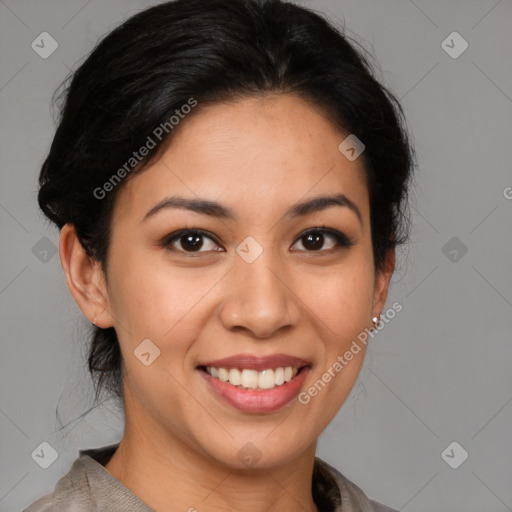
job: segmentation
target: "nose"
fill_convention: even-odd
[[[221,322],[226,329],[244,331],[253,337],[262,339],[272,337],[280,330],[288,329],[297,324],[300,316],[299,299],[295,291],[289,275],[277,258],[273,258],[270,250],[266,250],[253,262],[249,263],[239,256],[235,258],[234,267],[225,279],[225,294],[220,313]]]

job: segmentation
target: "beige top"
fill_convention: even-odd
[[[107,471],[104,466],[110,459],[117,448],[118,444],[98,448],[79,451],[79,456],[73,463],[68,473],[58,481],[53,492],[39,499],[22,512],[155,512]],[[334,468],[319,458],[315,456],[312,486],[313,498],[320,512],[398,512],[368,498],[360,488],[346,478]]]

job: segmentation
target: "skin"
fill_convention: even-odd
[[[70,291],[85,316],[102,328],[116,327],[124,363],[125,430],[122,442],[105,469],[157,512],[196,510],[254,512],[292,510],[317,511],[310,491],[317,438],[337,413],[357,380],[365,352],[364,348],[306,405],[296,399],[278,411],[259,414],[240,412],[216,396],[195,367],[201,362],[243,353],[261,355],[284,353],[310,360],[312,367],[302,390],[307,390],[347,350],[359,333],[372,326],[371,318],[383,311],[394,266],[394,252],[390,250],[386,269],[375,274],[370,233],[369,200],[361,157],[350,162],[337,148],[346,135],[329,122],[323,114],[295,95],[266,95],[206,107],[183,120],[173,141],[159,160],[131,177],[119,192],[113,214],[106,283],[98,262],[87,258],[70,223],[61,230],[60,257]],[[214,200],[235,210],[237,221],[216,218],[182,209],[166,209],[143,221],[144,214],[165,197],[175,195]],[[359,207],[363,224],[349,207],[334,206],[290,221],[283,214],[294,203],[316,196],[343,193]],[[167,249],[158,244],[163,237],[185,227],[207,230],[213,237],[204,237],[201,252],[193,252],[177,240]],[[337,248],[336,240],[326,233],[319,251],[312,250],[301,233],[318,225],[337,230],[353,240],[354,246]],[[249,265],[234,250],[249,235],[263,247],[263,253]],[[152,364],[144,366],[132,351],[147,337],[162,351]],[[236,454],[249,441],[261,451],[261,459],[249,469]]]

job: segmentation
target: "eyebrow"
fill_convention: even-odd
[[[177,196],[172,197],[166,197],[157,204],[146,213],[141,222],[153,216],[158,212],[164,209],[172,208],[179,209],[184,209],[217,218],[235,221],[237,217],[232,209],[219,203],[205,199],[186,198]],[[361,212],[355,203],[342,193],[337,195],[321,196],[315,197],[293,205],[285,214],[285,218],[292,219],[305,216],[312,213],[322,211],[333,206],[346,207],[355,213],[361,225],[363,225]]]

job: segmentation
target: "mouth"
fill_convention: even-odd
[[[206,390],[213,392],[213,396],[244,413],[255,414],[265,414],[280,410],[295,399],[304,385],[311,367],[307,365],[302,367],[284,367],[270,368],[259,371],[253,369],[201,366],[197,368],[199,375],[202,376],[207,386]],[[240,384],[233,385],[229,380],[233,374],[233,382],[238,382],[237,377],[240,376]],[[213,377],[217,369],[218,377]],[[259,387],[260,379],[263,387]],[[227,380],[221,380],[221,376]]]
[[[283,385],[289,382],[293,379],[310,365],[296,366],[290,366],[273,368],[269,368],[259,371],[255,369],[243,368],[232,368],[209,366],[202,365],[197,368],[208,374],[212,377],[219,380],[230,384],[238,389],[261,391],[272,389]]]
[[[312,363],[300,358],[283,354],[275,354],[267,356],[256,356],[249,354],[242,354],[212,361],[204,361],[195,367],[207,385],[206,390],[225,403],[245,413],[253,413],[260,414],[273,412],[282,408],[292,401],[300,392],[312,367]]]

